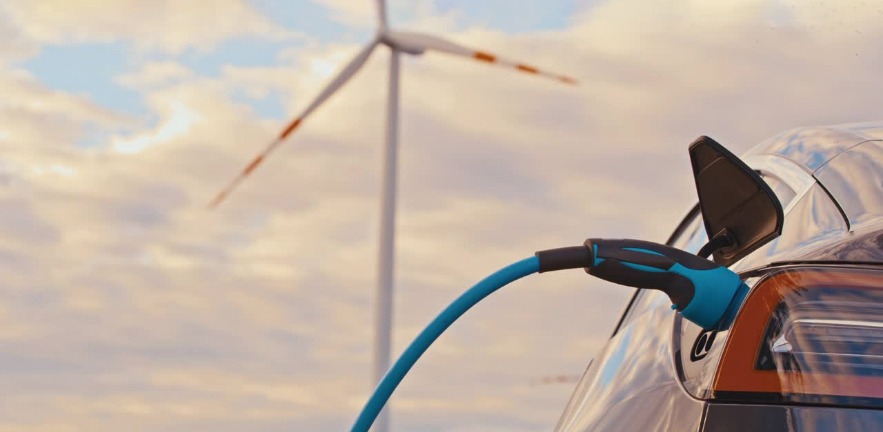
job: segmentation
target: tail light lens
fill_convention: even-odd
[[[745,301],[730,333],[713,386],[714,398],[719,400],[760,401],[883,407],[883,270],[876,269],[822,268],[808,268],[777,273],[759,282]]]

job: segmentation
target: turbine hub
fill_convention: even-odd
[[[393,49],[412,55],[421,55],[425,53],[426,49],[425,47],[412,43],[407,40],[397,33],[384,30],[380,30],[378,36],[379,42]]]

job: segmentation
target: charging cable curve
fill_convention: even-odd
[[[489,295],[506,285],[540,270],[540,259],[536,255],[514,263],[499,270],[477,283],[454,301],[425,328],[407,348],[378,384],[371,397],[367,402],[351,429],[352,432],[367,432],[396,388],[415,363],[436,339],[455,321],[473,306]]]

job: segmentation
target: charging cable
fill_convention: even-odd
[[[618,284],[641,288],[657,289],[666,292],[673,303],[672,307],[685,318],[706,329],[728,327],[748,288],[735,273],[706,259],[668,246],[637,240],[588,239],[582,246],[568,247],[537,252],[535,256],[521,260],[499,270],[479,282],[460,296],[428,325],[407,348],[378,384],[353,426],[351,432],[367,432],[399,383],[427,349],[449,326],[473,306],[495,291],[512,282],[534,273],[580,268],[595,276]]]

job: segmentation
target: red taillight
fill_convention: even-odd
[[[860,406],[883,406],[883,269],[833,269],[809,268],[781,272],[759,282],[746,299],[734,323],[722,356],[713,388],[715,398],[725,400],[844,404]]]

